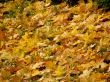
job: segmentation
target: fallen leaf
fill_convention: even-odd
[[[5,32],[1,31],[0,32],[0,40],[5,40],[6,38]]]

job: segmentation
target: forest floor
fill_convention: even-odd
[[[99,9],[94,8],[92,3],[86,3],[88,4],[81,3],[78,5],[74,7],[69,7],[66,3],[62,3],[58,5],[51,5],[42,1],[38,1],[31,3],[28,1],[22,2],[22,0],[14,0],[16,1],[11,1],[4,4],[0,4],[0,82],[110,82],[110,26],[110,12],[106,12]]]

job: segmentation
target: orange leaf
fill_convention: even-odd
[[[46,61],[45,63],[46,67],[50,68],[51,69],[55,67],[54,62],[52,61]]]
[[[43,59],[39,56],[36,56],[36,61],[39,62]]]

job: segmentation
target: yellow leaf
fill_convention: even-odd
[[[63,69],[61,66],[58,66],[55,72],[57,76],[62,76],[64,74]]]
[[[39,73],[40,75],[40,71],[36,70],[33,70],[31,75],[34,76],[38,75]]]

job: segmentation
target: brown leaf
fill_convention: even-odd
[[[3,19],[3,16],[0,16],[0,20]]]
[[[13,76],[10,81],[13,82],[21,82],[22,81],[21,77],[15,76]],[[24,81],[23,80],[23,82],[24,82]]]
[[[107,27],[106,30],[107,33],[110,34],[110,27]]]
[[[21,67],[11,67],[7,69],[9,71],[13,74],[17,72],[20,68]]]
[[[105,63],[109,64],[110,62],[110,52],[106,52],[108,53],[103,56],[105,56],[104,61]]]
[[[102,22],[110,21],[110,19],[108,18],[104,18],[99,21]]]
[[[100,40],[101,38],[102,37],[97,35],[93,38],[96,40]]]
[[[5,32],[1,31],[0,32],[0,40],[5,40],[6,38]]]

